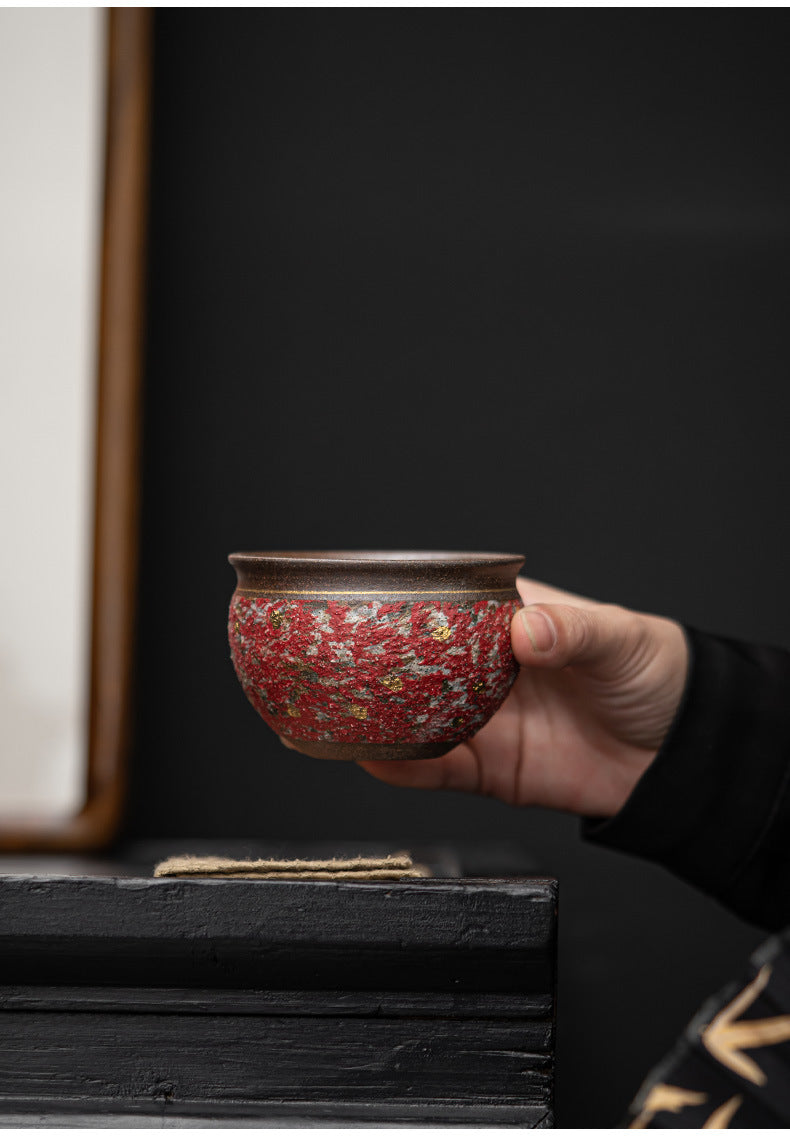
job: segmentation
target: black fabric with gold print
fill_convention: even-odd
[[[770,939],[753,955],[747,980],[726,989],[703,1007],[672,1054],[650,1075],[637,1096],[627,1122],[629,1128],[787,1128],[790,1124],[790,933]]]

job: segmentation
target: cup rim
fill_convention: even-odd
[[[512,553],[422,550],[310,550],[306,551],[244,551],[231,553],[228,558],[230,564],[245,563],[252,565],[281,564],[346,568],[353,564],[373,566],[400,566],[412,568],[422,565],[429,566],[462,566],[495,567],[524,562],[524,555]]]

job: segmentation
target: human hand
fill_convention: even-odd
[[[520,577],[517,583],[525,608],[515,614],[511,628],[513,652],[522,669],[506,701],[479,733],[441,758],[421,761],[363,761],[360,766],[379,779],[395,786],[452,789],[489,795],[512,805],[539,805],[589,816],[606,817],[617,813],[656,754],[678,709],[688,670],[688,648],[682,628],[671,620],[596,602]]]

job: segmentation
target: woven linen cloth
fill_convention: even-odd
[[[425,878],[432,875],[426,866],[414,863],[409,852],[399,852],[383,857],[369,857],[278,860],[274,859],[242,860],[210,856],[206,857],[185,855],[171,857],[159,863],[154,870],[154,877],[186,877],[197,878],[319,880],[395,880]]]

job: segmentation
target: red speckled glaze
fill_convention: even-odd
[[[293,739],[390,744],[403,742],[405,735],[413,742],[461,741],[476,732],[502,703],[516,676],[517,667],[510,648],[510,620],[520,603],[483,600],[465,606],[446,602],[345,603],[309,604],[235,595],[231,604],[229,632],[234,666],[247,696],[269,726]]]
[[[420,563],[387,564],[380,580],[367,559],[343,568],[342,580],[321,566],[304,569],[297,560],[293,579],[284,574],[275,558],[287,554],[246,554],[252,566],[236,565],[241,579],[230,605],[229,636],[234,667],[247,697],[266,722],[288,744],[309,754],[345,759],[438,756],[477,732],[503,702],[519,670],[510,647],[510,622],[521,603],[513,583],[519,558],[508,558],[507,571],[480,558],[463,575],[454,563],[445,566],[438,553],[420,575]]]

